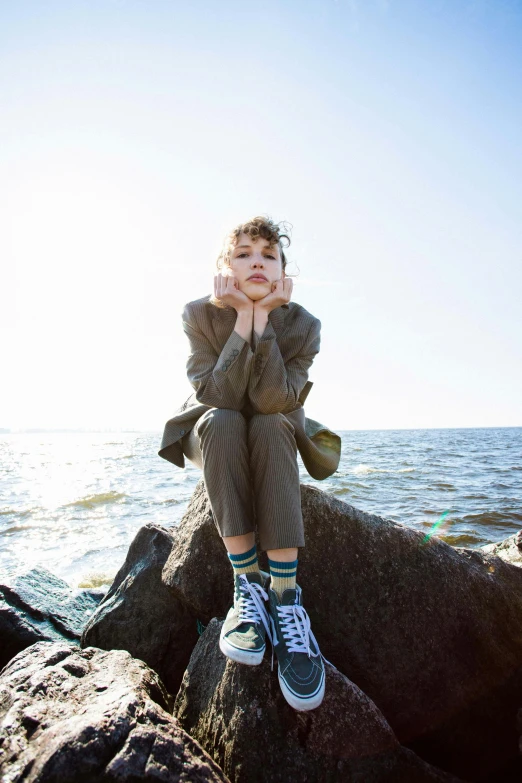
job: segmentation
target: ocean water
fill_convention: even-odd
[[[150,521],[168,527],[178,524],[186,509],[201,472],[187,461],[184,471],[158,457],[161,432],[81,433],[49,433],[0,434],[0,581],[6,580],[29,568],[42,565],[74,586],[97,586],[111,581],[124,560],[129,545],[139,528]],[[474,548],[503,539],[522,528],[522,428],[505,428],[342,431],[342,457],[337,473],[321,482],[311,479],[298,457],[301,482],[315,486],[364,511],[374,513],[426,532],[433,532],[451,545]]]

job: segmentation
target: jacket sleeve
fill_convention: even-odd
[[[269,320],[262,337],[254,336],[254,363],[247,390],[252,407],[259,413],[284,413],[294,410],[299,405],[299,397],[308,379],[308,371],[316,355],[320,349],[320,339],[321,321],[315,317],[297,355],[284,362],[276,338],[276,334]]]
[[[254,354],[248,343],[234,329],[219,355],[198,325],[188,306],[185,306],[182,315],[182,327],[190,342],[190,353],[186,365],[188,380],[196,391],[196,399],[201,403],[214,407],[241,410],[244,404]]]

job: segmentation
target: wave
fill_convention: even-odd
[[[92,508],[99,505],[113,503],[126,499],[127,496],[123,493],[112,491],[104,493],[96,494],[84,497],[64,505],[63,508],[70,507]]]
[[[84,576],[77,586],[79,588],[96,588],[107,585],[111,585],[117,572],[111,571],[109,572],[95,572]]]
[[[440,538],[446,543],[455,547],[466,547],[466,545],[471,545],[475,546],[488,543],[488,541],[478,534],[468,533],[458,533],[450,534],[446,533],[438,536]]]
[[[20,520],[30,516],[34,513],[42,509],[38,506],[33,508],[27,509],[23,511],[12,509],[8,509],[0,512],[0,515],[12,516],[16,516]]]
[[[504,524],[515,521],[520,522],[522,521],[522,513],[515,511],[508,510],[504,511],[491,511],[481,512],[474,514],[467,514],[458,521],[470,523],[474,525],[490,525],[495,526],[499,524]]]
[[[356,475],[365,475],[369,473],[380,472],[379,469],[377,469],[365,464],[361,464],[354,468],[353,473]]]
[[[0,531],[0,536],[9,536],[14,533],[30,531],[31,530],[38,530],[40,526],[34,525],[15,525]]]
[[[407,473],[413,472],[417,469],[413,467],[399,469],[375,468],[369,465],[365,464],[361,464],[352,470],[355,475],[364,475],[372,473],[388,473],[390,474]]]

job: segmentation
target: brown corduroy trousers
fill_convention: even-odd
[[[296,444],[293,425],[282,413],[262,414],[213,407],[206,411],[182,440],[183,453],[202,472],[214,519],[222,537],[241,535],[255,530],[256,522],[262,551],[305,546]]]

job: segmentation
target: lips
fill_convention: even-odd
[[[250,280],[262,280],[266,282],[268,282],[266,277],[264,275],[260,274],[254,274],[247,279]]]

